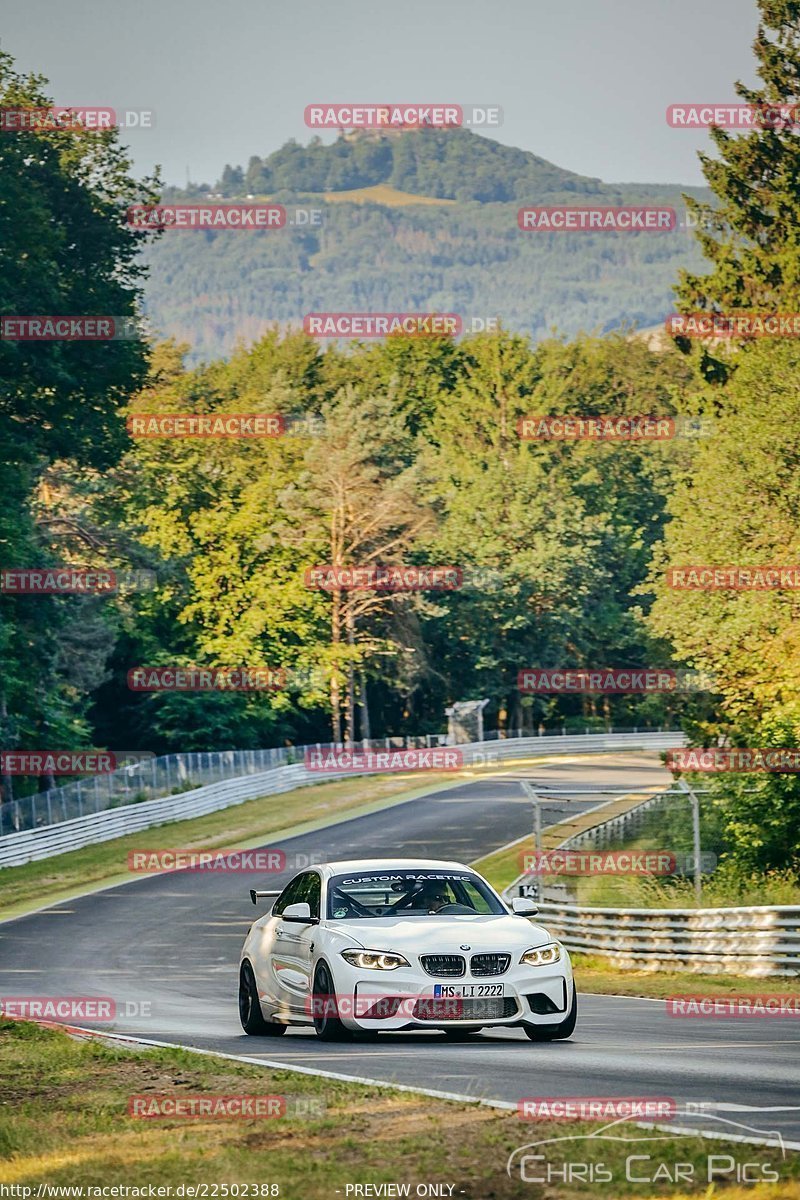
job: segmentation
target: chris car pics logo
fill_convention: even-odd
[[[680,1119],[691,1114],[688,1105],[671,1119],[678,1122],[675,1128],[642,1130],[635,1117],[624,1116],[591,1133],[541,1139],[516,1148],[507,1160],[507,1174],[523,1183],[563,1188],[565,1184],[625,1184],[649,1188],[643,1195],[651,1195],[653,1185],[668,1185],[683,1192],[713,1185],[775,1183],[780,1180],[779,1164],[785,1157],[785,1148],[780,1131],[760,1129],[708,1113],[704,1114],[705,1129],[687,1130]],[[755,1147],[745,1144],[757,1140],[765,1140],[771,1149],[768,1161],[757,1154]],[[723,1149],[709,1140],[703,1133],[739,1142],[733,1149],[728,1145]]]

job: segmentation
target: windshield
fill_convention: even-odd
[[[434,915],[503,915],[506,910],[481,879],[470,872],[446,871],[409,870],[358,872],[333,877],[328,884],[328,918],[346,920],[394,917],[424,917]]]

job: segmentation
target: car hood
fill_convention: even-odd
[[[363,948],[386,951],[421,953],[459,953],[463,945],[476,952],[511,950],[525,950],[554,940],[549,931],[525,918],[510,916],[461,916],[438,917],[432,916],[379,918],[363,920],[330,922],[328,928]]]

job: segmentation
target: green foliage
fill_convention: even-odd
[[[129,175],[130,163],[117,141],[117,130],[101,132],[21,131],[4,136],[0,144],[0,244],[3,248],[0,276],[0,314],[106,315],[134,317],[144,269],[138,257],[141,238],[123,223],[126,206],[155,198],[155,180],[135,181]],[[118,427],[110,418],[131,386],[145,377],[146,363],[144,344],[130,339],[105,343],[8,341],[0,340],[0,436],[6,446],[24,462],[62,457],[103,465],[112,460],[123,442]],[[41,77],[18,75],[8,54],[0,54],[0,102],[4,106],[47,106]]]
[[[516,674],[526,666],[646,665],[669,662],[668,650],[649,636],[632,591],[645,577],[650,547],[663,528],[665,501],[675,470],[692,456],[691,444],[532,444],[519,439],[517,419],[536,412],[667,414],[691,410],[697,386],[690,366],[677,352],[657,353],[623,337],[545,343],[534,349],[522,337],[503,334],[465,339],[400,339],[319,354],[308,337],[270,335],[229,362],[182,372],[172,348],[158,352],[156,381],[135,398],[129,412],[276,412],[312,418],[277,440],[139,440],[106,482],[116,498],[118,522],[162,560],[160,591],[139,609],[126,661],[280,666],[288,671],[288,688],[247,707],[233,696],[218,711],[195,696],[136,698],[124,710],[135,728],[156,735],[147,745],[180,748],[265,744],[284,736],[306,741],[328,736],[319,725],[328,711],[334,733],[367,733],[367,707],[371,734],[441,728],[444,705],[475,694],[492,699],[489,719],[518,728],[575,719],[634,724],[678,719],[675,703],[658,697],[593,700],[519,697]],[[330,564],[413,562],[457,566],[465,571],[465,586],[453,593],[402,594],[326,593],[305,586],[307,567]],[[225,715],[237,713],[239,726],[231,730]]]
[[[688,197],[686,202],[697,217],[699,243],[712,269],[700,275],[684,273],[677,293],[682,310],[796,312],[800,306],[800,208],[798,204],[798,178],[800,174],[800,144],[792,115],[787,121],[771,121],[742,135],[712,128],[711,135],[717,156],[700,155],[704,174],[714,194],[713,206]],[[758,0],[761,20],[754,45],[762,87],[751,89],[738,82],[734,88],[742,101],[758,107],[788,105],[794,114],[800,101],[800,9],[795,0]]]
[[[800,561],[800,463],[795,431],[800,420],[800,349],[791,342],[779,345],[760,344],[742,355],[731,381],[715,392],[716,424],[714,436],[699,443],[691,472],[682,477],[669,501],[670,521],[662,544],[656,550],[649,587],[655,597],[650,623],[654,635],[668,639],[679,658],[714,676],[720,705],[715,713],[695,724],[696,739],[707,746],[723,735],[734,746],[786,747],[800,744],[800,700],[796,686],[800,669],[799,604],[796,590],[749,590],[679,591],[668,588],[666,569],[696,564],[791,565]],[[753,867],[788,865],[800,856],[800,787],[795,776],[708,776],[705,782],[723,807],[728,836],[737,846],[740,859]]]
[[[135,181],[115,132],[20,131],[3,135],[0,147],[0,315],[135,315],[143,269],[138,257],[140,243],[124,222],[125,206],[155,197],[155,180]],[[71,503],[62,504],[63,488],[52,508],[43,497],[52,489],[48,474],[57,462],[76,472],[105,467],[117,456],[125,440],[116,413],[122,398],[146,377],[147,359],[143,342],[29,342],[0,339],[0,490],[4,499],[0,519],[0,560],[4,569],[64,564],[87,565],[88,547],[101,545],[72,520]],[[85,716],[89,693],[100,683],[113,634],[96,600],[0,595],[0,737],[3,747],[84,747],[90,730]],[[49,103],[41,77],[18,74],[9,55],[0,53],[0,105],[44,107]],[[3,779],[3,798],[10,798],[13,783]]]
[[[663,527],[665,500],[676,464],[692,455],[687,443],[667,447],[615,443],[524,443],[517,434],[518,418],[533,414],[674,413],[690,403],[692,373],[677,354],[656,354],[623,338],[581,339],[574,343],[545,342],[532,353],[523,338],[476,338],[463,344],[466,373],[453,392],[444,396],[426,432],[431,444],[426,456],[429,489],[443,515],[433,543],[439,559],[460,564],[478,580],[453,596],[429,631],[436,644],[435,662],[450,667],[450,689],[465,695],[488,695],[512,715],[512,726],[535,727],[578,711],[574,702],[543,697],[521,698],[516,690],[517,671],[524,666],[652,665],[666,661],[669,653],[649,640],[631,592],[646,570],[650,546]],[[603,715],[619,724],[671,719],[663,703],[617,698],[603,705]],[[582,717],[598,716],[598,698],[583,701]]]
[[[800,886],[795,872],[790,870],[773,870],[749,873],[734,861],[728,861],[711,874],[704,875],[700,907],[731,907],[761,905],[787,906],[800,904]],[[693,879],[686,876],[662,880],[656,878],[600,876],[581,880],[578,892],[578,903],[604,907],[660,908],[698,908]]]
[[[146,307],[156,329],[191,343],[193,362],[231,353],[239,340],[254,341],[274,322],[297,326],[306,313],[322,311],[454,311],[467,318],[501,319],[504,325],[541,341],[555,329],[568,336],[584,331],[605,332],[627,322],[646,328],[662,321],[672,305],[670,292],[678,267],[702,270],[702,256],[684,221],[684,203],[677,186],[605,183],[568,172],[534,155],[461,129],[340,138],[329,145],[316,138],[305,148],[292,141],[265,159],[251,158],[241,195],[268,196],[322,210],[322,223],[242,236],[228,233],[164,236],[145,255],[150,272]],[[673,205],[678,213],[678,229],[664,234],[583,232],[578,235],[519,231],[516,215],[521,204],[593,204]],[[377,203],[325,203],[324,193],[369,187],[383,183],[420,197],[451,201],[448,206],[414,205],[393,208]],[[227,167],[215,191],[232,197],[232,169]],[[165,197],[197,199],[202,189],[168,189]],[[706,188],[693,190],[697,201],[707,196]]]
[[[678,267],[702,268],[700,252],[686,227],[662,234],[584,232],[574,235],[519,231],[516,204],[464,202],[445,208],[417,205],[395,208],[373,203],[329,203],[307,196],[302,206],[322,209],[322,225],[243,234],[223,233],[166,234],[144,254],[149,270],[146,308],[156,330],[191,344],[190,362],[232,354],[240,341],[254,342],[275,323],[296,328],[308,312],[454,312],[462,316],[468,331],[472,318],[496,322],[541,341],[556,331],[568,337],[583,331],[605,333],[625,323],[643,328],[659,325],[673,306],[671,292]],[[633,185],[616,195],[616,203],[673,204],[681,213],[684,207],[676,188],[660,198]],[[574,195],[563,194],[561,203],[574,203]]]
[[[316,136],[306,148],[292,140],[265,159],[251,156],[244,183],[247,192],[318,192],[347,190],[387,183],[402,191],[424,196],[470,201],[522,201],[567,191],[575,196],[595,198],[606,193],[607,187],[599,180],[566,171],[530,153],[491,140],[462,129],[426,130],[384,134],[352,133],[326,145]],[[231,183],[234,172],[226,166],[221,182],[222,187]]]

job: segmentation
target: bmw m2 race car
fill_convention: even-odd
[[[297,874],[278,896],[269,913],[254,921],[245,939],[240,962],[239,1008],[242,1027],[250,1035],[281,1035],[289,1025],[312,1025],[320,1038],[346,1038],[356,1031],[438,1029],[458,1040],[488,1027],[519,1026],[534,1042],[568,1038],[576,1026],[577,1000],[569,956],[563,946],[529,918],[539,911],[531,901],[515,898],[510,909],[483,877],[461,863],[402,859],[346,861],[314,867]],[[253,903],[277,893],[251,891]]]

